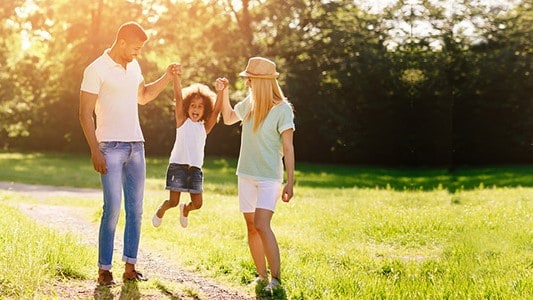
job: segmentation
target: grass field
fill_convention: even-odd
[[[0,192],[0,228],[1,232],[0,241],[0,267],[2,271],[0,275],[0,299],[26,298],[31,295],[39,295],[45,285],[53,280],[86,278],[90,271],[90,266],[94,264],[91,260],[94,256],[94,250],[78,244],[79,239],[69,235],[61,235],[47,228],[40,227],[26,218],[14,208],[4,205],[5,202],[20,200],[16,197]]]
[[[457,169],[452,173],[444,169],[412,170],[367,168],[325,165],[297,164],[296,196],[289,204],[279,203],[272,223],[281,248],[283,281],[286,299],[533,299],[533,166]],[[168,211],[161,228],[155,229],[149,224],[152,213],[168,193],[162,189],[167,158],[148,158],[144,222],[141,247],[149,247],[186,268],[237,286],[245,286],[254,278],[253,265],[246,245],[245,226],[238,208],[236,194],[235,160],[207,157],[205,166],[204,207],[191,215],[187,230],[180,229],[178,211]],[[0,153],[0,180],[41,184],[86,187],[99,187],[99,180],[88,157],[58,154],[34,154]],[[3,248],[20,247],[32,240],[5,236],[6,228],[20,223],[0,222]],[[74,271],[84,275],[95,263],[90,261],[73,266]],[[11,281],[0,276],[0,298],[8,296],[5,292]],[[21,257],[14,256],[1,261],[0,268],[5,270]],[[16,211],[2,209],[2,219],[21,218]],[[76,205],[94,205],[95,223],[101,205],[84,202]],[[49,281],[61,276],[52,271]],[[32,201],[21,197],[15,201]],[[64,199],[60,204],[69,205]]]

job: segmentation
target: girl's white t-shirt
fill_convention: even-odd
[[[176,128],[176,136],[174,145],[170,156],[169,163],[183,164],[200,168],[203,166],[205,142],[207,136],[204,124],[201,122],[194,122],[188,117],[181,127]]]

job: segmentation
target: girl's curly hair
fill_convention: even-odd
[[[208,86],[200,83],[194,83],[182,89],[183,105],[183,111],[186,117],[188,117],[188,109],[192,100],[196,98],[201,98],[203,102],[204,108],[204,113],[201,119],[203,121],[208,120],[213,112],[214,104],[216,100],[216,93],[211,90]]]

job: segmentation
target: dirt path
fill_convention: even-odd
[[[144,250],[141,245],[138,257],[139,257],[138,265],[151,280],[163,280],[178,284],[183,284],[199,292],[202,299],[229,300],[257,299],[231,288],[225,287],[215,282],[179,268],[174,263],[164,259],[161,255]],[[63,233],[69,233],[83,238],[83,242],[91,246],[97,247],[98,225],[86,218],[92,212],[86,208],[40,204],[10,203],[37,222],[51,227]],[[122,299],[120,276],[123,270],[117,266],[114,274],[119,283],[116,287],[109,290],[99,291],[94,280],[71,281],[54,283],[53,289],[61,299],[95,299],[102,298],[109,299],[118,298]],[[93,197],[100,202],[101,191],[93,189],[83,189],[56,187],[0,182],[0,189],[28,195],[40,200],[45,200],[50,197]],[[139,299],[196,299],[190,295],[177,295],[160,286],[160,292],[142,296],[142,292],[134,298]],[[116,234],[114,257],[121,257],[122,243],[121,234]]]

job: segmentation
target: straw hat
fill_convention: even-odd
[[[249,59],[246,69],[239,74],[239,76],[246,77],[268,79],[273,79],[278,78],[279,74],[276,70],[276,64],[270,60],[262,57],[253,57]]]

